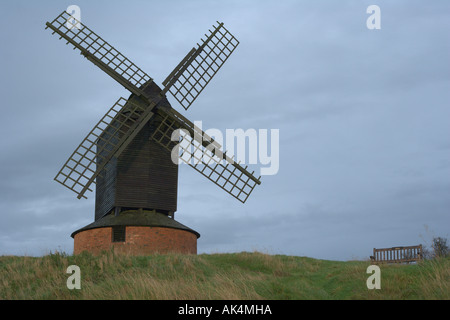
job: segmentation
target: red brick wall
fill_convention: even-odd
[[[156,253],[154,252],[163,253],[174,252],[188,254],[197,254],[197,239],[196,235],[190,232],[177,229],[156,227],[138,227],[128,226],[126,229],[126,242],[112,242],[112,228],[110,227],[91,229],[77,233],[74,237],[74,254],[78,254],[86,250],[94,254],[98,254],[105,250],[110,250],[113,246],[115,252],[126,253],[134,255],[142,255]]]

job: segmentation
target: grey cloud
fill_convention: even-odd
[[[180,170],[177,220],[200,232],[199,252],[261,250],[330,259],[366,258],[374,247],[419,243],[425,225],[437,235],[448,236],[450,222],[448,197],[450,172],[449,109],[449,8],[447,1],[436,1],[430,6],[421,1],[378,1],[382,14],[382,30],[370,31],[365,26],[367,1],[282,1],[238,1],[216,2],[215,1],[103,2],[78,1],[83,21],[153,77],[159,84],[216,20],[222,21],[242,43],[188,112],[181,112],[192,120],[203,120],[204,128],[280,129],[280,172],[274,176],[266,176],[244,206],[185,165]],[[52,19],[65,8],[55,1],[2,2],[0,13],[0,40],[7,45],[1,48],[1,77],[0,204],[2,219],[0,227],[0,254],[41,254],[60,247],[71,253],[73,243],[69,234],[94,218],[94,194],[89,194],[89,200],[79,200],[67,189],[52,180],[61,165],[96,122],[120,96],[128,97],[127,91],[44,28],[45,21]],[[175,109],[183,110],[169,97]]]

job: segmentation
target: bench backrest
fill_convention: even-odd
[[[373,249],[373,256],[371,256],[372,263],[399,263],[419,261],[423,259],[422,245],[416,245],[418,246],[395,247],[389,248]]]

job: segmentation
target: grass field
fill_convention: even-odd
[[[239,300],[260,299],[281,300],[290,299],[397,299],[450,299],[450,259],[436,259],[410,265],[381,265],[381,290],[369,290],[366,285],[368,261],[334,261],[320,260],[304,257],[273,255],[256,252],[251,253],[184,255],[172,254],[137,257],[117,255],[110,252],[96,257],[86,254],[75,256],[57,253],[41,257],[0,256],[0,299],[129,299],[218,299],[222,300],[235,299]],[[68,290],[66,283],[70,275],[65,272],[69,265],[77,265],[81,272],[81,289]]]

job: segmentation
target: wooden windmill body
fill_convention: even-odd
[[[148,122],[124,150],[119,157],[110,161],[107,175],[97,178],[96,185],[96,198],[95,219],[100,219],[110,213],[116,214],[127,209],[155,210],[172,217],[177,208],[178,166],[171,161],[171,154],[158,143],[150,138],[163,119],[157,114],[152,121]],[[157,95],[161,90],[154,82],[145,91],[150,95]],[[171,109],[170,104],[166,98],[159,103],[159,108]]]
[[[167,91],[187,110],[235,49],[239,43],[220,22],[198,48],[193,48],[163,82],[164,88],[159,88],[148,75],[82,23],[74,19],[67,12],[63,12],[50,23],[46,23],[47,27],[64,39],[83,55],[131,92],[129,99],[120,98],[95,126],[69,158],[54,179],[76,193],[78,198],[86,198],[85,191],[93,191],[91,185],[96,184],[95,218],[94,222],[72,233],[75,254],[85,251],[96,253],[113,248],[117,251],[135,254],[146,254],[154,252],[169,252],[196,253],[199,233],[176,221],[173,216],[177,210],[178,164],[173,161],[173,151],[178,142],[189,137],[189,146],[202,152],[202,157],[190,161],[182,156],[187,150],[186,146],[177,151],[180,159],[238,200],[245,202],[256,185],[260,184],[260,180],[220,150],[221,146],[203,132],[171,106],[166,96]],[[173,133],[181,129],[189,135],[180,136],[178,141],[173,141]]]

